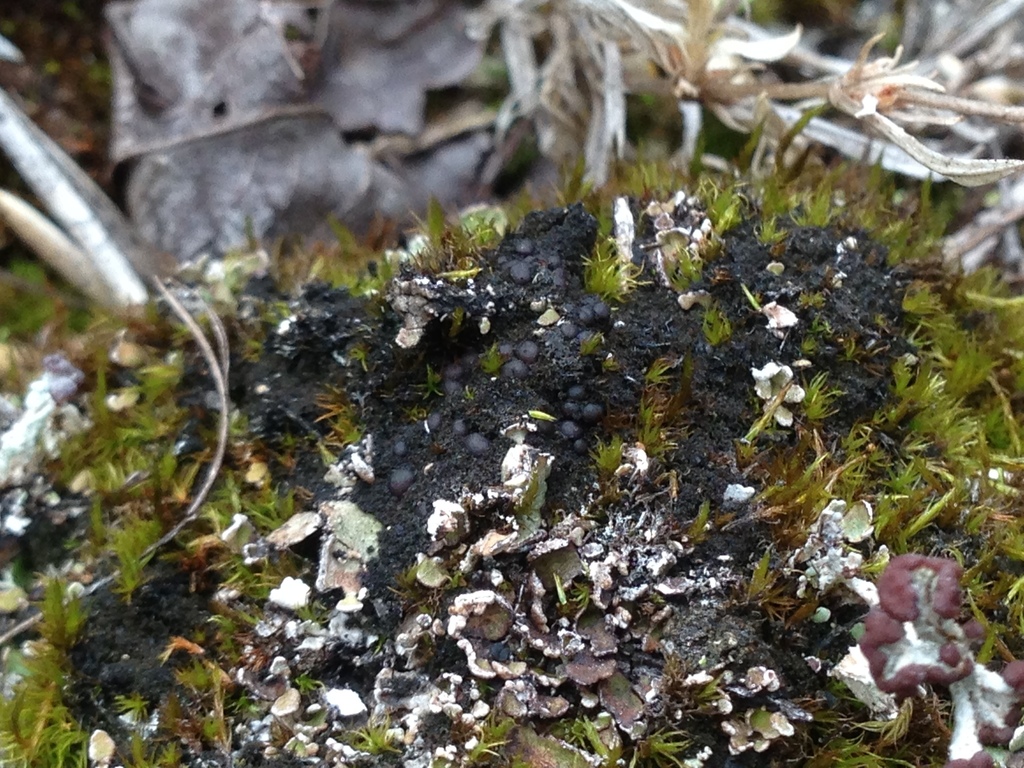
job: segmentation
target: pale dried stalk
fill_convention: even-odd
[[[800,28],[780,37],[771,37],[750,23],[726,16],[730,9],[707,0],[554,0],[522,4],[513,0],[493,0],[488,7],[491,22],[504,26],[504,17],[516,18],[519,48],[526,49],[526,34],[542,24],[530,25],[529,20],[547,20],[549,32],[559,19],[562,26],[546,62],[539,66],[539,81],[531,90],[541,98],[530,99],[528,79],[513,77],[518,105],[538,104],[533,117],[541,121],[542,148],[578,147],[586,133],[588,150],[600,146],[593,137],[621,135],[625,119],[615,126],[607,102],[594,96],[616,91],[619,70],[595,65],[594,51],[609,43],[619,48],[623,58],[653,60],[670,75],[681,110],[688,118],[683,135],[686,146],[693,146],[696,113],[685,105],[699,101],[735,129],[752,130],[753,102],[764,99],[773,114],[787,102],[799,102],[803,108],[824,103],[855,119],[865,134],[882,138],[868,154],[888,164],[890,157],[898,158],[894,170],[910,169],[915,176],[923,176],[918,167],[928,168],[935,176],[971,186],[989,183],[1020,171],[1024,164],[1018,160],[980,159],[942,152],[912,136],[907,127],[950,126],[967,116],[1008,123],[1024,123],[1024,109],[944,93],[941,83],[917,72],[917,64],[899,65],[899,54],[869,59],[874,40],[868,41],[855,62],[826,59],[798,48]],[[759,65],[784,60],[814,65],[824,77],[804,82],[779,82]],[[625,67],[624,92],[658,92],[655,78],[637,79],[638,68]],[[843,129],[817,132],[850,157],[857,154]],[[592,166],[608,161],[608,152],[587,151],[589,177],[603,179],[604,170]],[[589,103],[578,104],[579,84],[571,73],[577,72],[590,96]],[[985,17],[986,25],[1001,14],[992,12]],[[556,152],[553,159],[566,160]]]
[[[81,250],[66,234],[35,208],[17,196],[5,190],[0,190],[0,217],[30,249],[72,284],[79,288],[87,297],[101,304],[110,304],[109,284],[104,274],[83,254]]]
[[[133,229],[121,213],[88,176],[42,131],[27,118],[4,91],[0,88],[0,145],[22,177],[68,234],[78,251],[61,249],[62,256],[71,260],[70,272],[64,274],[75,284],[78,271],[101,279],[105,289],[104,303],[117,309],[145,303],[148,299],[148,292],[140,276],[157,275],[157,255],[135,236]]]
[[[216,313],[197,296],[210,322],[217,346],[215,351],[201,328],[191,314],[161,279],[153,278],[152,284],[168,304],[177,318],[187,327],[209,368],[217,396],[218,410],[218,430],[214,454],[207,465],[202,483],[179,521],[155,543],[146,548],[142,556],[146,558],[166,545],[180,534],[182,530],[194,521],[212,489],[221,468],[226,450],[229,432],[229,403],[227,394],[230,354],[226,330]],[[92,585],[89,591],[94,591],[115,578],[117,571]]]
[[[19,64],[24,62],[24,57],[19,49],[5,37],[0,36],[0,59]]]

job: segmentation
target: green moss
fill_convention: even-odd
[[[225,715],[229,690],[231,686],[230,679],[220,667],[210,660],[194,658],[188,664],[175,670],[174,675],[177,693],[172,695],[162,708],[160,720],[162,730],[175,734],[199,748],[210,748],[222,751],[230,749],[231,742],[230,725]]]
[[[788,234],[788,230],[783,228],[778,216],[773,216],[764,218],[758,230],[758,238],[764,244],[770,247],[776,246],[784,242]]]
[[[388,718],[377,721],[371,721],[366,726],[350,732],[347,737],[347,743],[359,751],[375,756],[380,756],[390,754],[401,754],[402,751],[396,743],[393,735],[390,731],[392,726]]]
[[[324,392],[317,396],[316,403],[323,413],[315,419],[317,423],[325,423],[328,430],[323,439],[324,447],[330,450],[337,450],[357,442],[361,439],[363,431],[358,415],[345,390],[337,387],[328,387]],[[435,388],[439,382],[435,382]]]
[[[443,378],[440,372],[435,370],[428,364],[426,367],[426,374],[424,382],[419,387],[423,400],[426,400],[432,397],[439,397],[443,396],[442,388],[442,382]]]
[[[561,728],[555,730],[569,743],[586,750],[593,754],[601,761],[600,765],[613,766],[618,765],[620,760],[624,760],[624,746],[620,738],[603,738],[602,731],[616,728],[610,715],[603,712],[594,719],[586,717],[580,717],[565,724]]]
[[[700,256],[680,248],[671,278],[677,291],[718,277],[713,261],[728,248],[728,236],[760,217],[758,234],[766,261],[786,252],[799,227],[834,225],[862,239],[864,231],[889,248],[874,257],[910,266],[919,276],[904,298],[905,328],[888,328],[878,319],[861,333],[839,333],[823,315],[840,288],[830,284],[801,293],[794,304],[807,328],[799,345],[779,339],[785,359],[813,358],[816,366],[798,375],[807,391],[790,432],[779,428],[758,402],[740,403],[756,416],[748,433],[710,461],[724,468],[733,466],[761,485],[757,521],[767,521],[768,554],[750,564],[746,582],[736,587],[735,605],[766,618],[766,626],[802,631],[816,600],[796,597],[794,578],[778,565],[807,538],[807,528],[830,499],[869,499],[874,506],[876,541],[896,551],[957,550],[972,567],[969,592],[981,617],[1005,610],[1006,626],[989,622],[989,653],[1000,636],[1017,648],[1024,628],[1024,524],[1017,513],[1013,477],[1022,471],[1018,394],[1024,386],[1024,309],[990,271],[964,278],[922,269],[916,259],[933,252],[956,194],[901,189],[874,170],[815,167],[809,162],[800,174],[778,173],[753,182],[704,175],[696,185],[670,169],[646,164],[621,169],[609,190],[591,190],[578,173],[570,176],[561,193],[566,202],[583,198],[602,219],[603,236],[584,269],[585,289],[617,304],[616,318],[626,315],[642,275],[620,262],[608,235],[613,194],[666,197],[679,188],[697,189],[715,226],[711,248]],[[105,345],[93,339],[92,433],[71,443],[56,470],[64,483],[86,476],[95,496],[90,556],[119,562],[126,597],[148,576],[140,554],[189,498],[203,455],[181,459],[171,448],[191,414],[182,403],[195,373],[185,353],[155,357],[117,392],[138,395],[138,405],[120,412],[109,407],[110,381],[124,381],[106,362]],[[309,564],[287,552],[248,566],[218,539],[236,514],[246,514],[261,535],[276,529],[301,506],[301,491],[276,481],[289,476],[307,436],[284,438],[273,448],[254,440],[236,423],[229,463],[194,529],[183,536],[177,557],[200,574],[209,571],[242,593],[241,605],[213,617],[212,659],[195,660],[176,672],[177,691],[160,708],[161,730],[179,735],[189,750],[230,744],[229,713],[248,714],[254,703],[230,693],[222,671],[235,665],[259,615],[259,604],[284,575],[299,575]],[[635,411],[609,414],[610,428],[593,446],[591,468],[600,488],[589,515],[596,520],[620,498],[629,478],[616,478],[625,446],[640,442],[658,470],[647,480],[661,499],[673,499],[674,484],[689,468],[672,462],[690,427],[718,404],[689,401],[693,363],[654,353],[642,379],[634,368]],[[44,640],[53,651],[24,661],[31,669],[14,700],[0,704],[0,729],[13,739],[12,755],[28,763],[40,758],[78,760],[85,739],[60,699],[69,633]],[[340,228],[331,247],[274,254],[273,275],[287,294],[314,278],[364,294],[381,294],[395,262]],[[432,206],[423,225],[426,240],[416,262],[444,280],[460,284],[488,268],[480,256],[531,203],[522,196],[504,217],[486,214],[450,226],[439,206]],[[848,765],[907,759],[912,750],[892,745],[897,726],[872,731],[852,701],[840,700],[836,713],[815,711],[816,763]],[[691,744],[687,726],[654,722],[649,735],[626,745],[608,738],[609,723],[574,716],[551,730],[606,761],[655,766],[679,765]],[[702,311],[701,334],[719,356],[765,321],[755,314],[768,294],[751,283],[736,305],[713,300]],[[324,460],[361,438],[365,426],[341,385],[318,396]],[[719,678],[697,688],[680,685],[690,670],[669,654],[662,671],[665,696],[688,718],[716,718],[724,684]],[[845,413],[852,392],[838,363],[873,368],[889,396],[877,412]],[[414,566],[396,575],[395,588],[403,608],[442,612],[461,573],[437,590],[424,587]],[[730,517],[700,497],[678,527],[694,547],[720,536]],[[503,762],[514,725],[503,718],[486,724],[467,762],[482,765]],[[236,328],[247,360],[262,360],[265,329],[292,313],[286,302],[267,302],[258,326]],[[580,343],[596,378],[636,363],[622,354],[608,362],[616,331]],[[554,579],[559,614],[570,619],[593,604],[586,581]],[[374,755],[398,752],[385,723],[372,721],[349,742]],[[378,374],[369,342],[354,342],[345,352],[353,375]],[[423,360],[418,366],[419,396],[436,406],[442,377]],[[460,307],[446,321],[445,336],[460,349],[473,326]],[[519,510],[521,522],[534,529],[542,523],[543,490]],[[495,343],[478,358],[482,372],[496,377],[504,361]],[[152,325],[153,347],[185,346],[183,338]],[[393,407],[415,421],[426,416],[426,404],[402,402]],[[255,460],[267,465],[271,477],[253,483],[245,476]],[[176,756],[133,752],[135,764],[173,760]],[[294,679],[307,693],[321,683],[312,673]],[[126,712],[141,709],[142,700],[129,694],[119,703]],[[324,621],[324,605],[313,605],[299,617]],[[530,415],[541,422],[560,418],[535,409]],[[455,555],[439,567],[455,574]],[[869,559],[866,572],[878,571],[882,562]],[[781,281],[798,272],[787,263]],[[892,359],[878,352],[892,345]]]
[[[155,553],[146,551],[161,538],[162,526],[158,520],[137,518],[121,521],[118,527],[111,532],[110,539],[111,548],[117,560],[118,565],[117,574],[113,588],[126,602],[130,603],[132,595],[145,579],[144,570]]]
[[[835,403],[843,394],[842,390],[828,387],[828,373],[820,372],[814,376],[804,388],[806,393],[802,406],[804,417],[812,424],[821,423],[830,416],[835,414],[837,410]]]
[[[60,481],[68,484],[81,475],[88,478],[88,485],[99,494],[111,494],[132,486],[131,495],[137,498],[156,488],[146,482],[128,484],[128,478],[135,476],[147,476],[169,456],[173,462],[172,447],[187,414],[177,403],[177,390],[183,371],[184,360],[180,354],[169,355],[169,361],[143,366],[137,371],[139,384],[127,389],[110,391],[107,382],[111,371],[104,350],[100,349],[94,361],[96,384],[90,395],[90,416],[94,424],[92,429],[67,441],[56,467]],[[108,405],[108,395],[129,394],[138,397],[134,405],[115,411]],[[166,472],[158,472],[156,477],[166,480]]]
[[[46,585],[43,601],[40,605],[42,620],[39,626],[40,639],[34,643],[29,655],[16,651],[6,665],[21,676],[10,695],[0,699],[0,756],[5,764],[20,766],[85,766],[87,734],[73,717],[64,696],[71,667],[67,654],[82,631],[87,617],[83,605],[78,599],[68,596],[66,587],[60,580],[49,580]]]
[[[604,335],[600,332],[595,332],[587,335],[580,340],[579,349],[580,356],[588,356],[600,354],[604,341]]]
[[[503,361],[501,354],[500,355],[498,344],[495,342],[486,348],[479,360],[479,364],[482,371],[489,376],[496,376],[500,371]]]
[[[271,274],[278,289],[287,296],[296,294],[305,285],[313,281],[322,281],[334,287],[344,287],[357,296],[377,296],[394,274],[396,259],[386,253],[380,253],[384,239],[372,233],[364,238],[357,237],[349,229],[332,217],[328,221],[335,238],[335,243],[323,243],[307,246],[285,241],[278,243],[271,254]],[[236,296],[242,285],[239,281],[247,280],[252,273],[252,265],[245,264],[245,254],[236,254],[234,258],[228,257],[226,270],[229,276],[235,275],[235,288],[229,292]]]
[[[718,237],[724,236],[742,221],[747,202],[741,191],[743,187],[738,183],[726,183],[706,177],[701,183],[698,190],[698,195],[706,204],[709,218]]]
[[[624,262],[616,251],[614,241],[607,238],[600,241],[594,251],[584,262],[584,287],[586,291],[596,294],[606,301],[620,303],[626,299],[635,285],[640,270],[630,262]]]
[[[599,440],[592,454],[597,472],[599,478],[604,482],[610,481],[621,464],[623,444],[622,436],[614,435],[607,442]]]
[[[731,339],[733,331],[732,324],[725,312],[716,304],[712,302],[704,310],[702,329],[705,338],[712,347],[719,347]]]

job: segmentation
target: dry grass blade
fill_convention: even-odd
[[[986,240],[997,235],[1008,227],[1013,225],[1024,219],[1024,204],[1019,204],[997,214],[993,218],[985,219],[980,217],[960,231],[953,235],[946,238],[943,244],[943,255],[948,263],[959,263],[964,256]]]
[[[196,519],[199,510],[211,491],[221,468],[226,450],[229,430],[229,405],[227,393],[227,383],[229,372],[229,351],[226,331],[218,316],[204,302],[204,310],[210,322],[217,345],[216,352],[195,319],[161,279],[153,278],[153,285],[168,304],[177,317],[185,324],[199,347],[203,357],[209,367],[217,395],[218,405],[218,420],[217,443],[212,457],[206,468],[202,483],[179,522],[162,537],[145,551],[144,558],[160,549],[176,537],[188,525]]]
[[[0,59],[19,64],[24,62],[24,58],[20,50],[6,38],[0,35]]]
[[[35,208],[17,196],[5,190],[0,190],[0,219],[4,220],[14,232],[33,252],[91,299],[103,304],[110,304],[110,293],[108,283],[105,277],[66,234]]]
[[[81,270],[101,275],[106,289],[106,305],[114,307],[126,307],[147,302],[148,293],[140,275],[147,276],[159,273],[157,255],[136,237],[133,229],[121,213],[88,176],[42,131],[29,120],[4,91],[0,89],[0,145],[22,177],[79,248]]]

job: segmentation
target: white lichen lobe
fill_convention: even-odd
[[[785,404],[797,404],[804,400],[806,393],[802,387],[794,382],[794,375],[791,367],[771,360],[761,368],[750,368],[755,382],[755,391],[758,397],[765,401],[765,412],[774,407],[774,420],[780,426],[787,427],[792,426],[794,414]]]
[[[294,611],[307,605],[310,598],[311,588],[301,580],[291,577],[285,577],[279,587],[272,589],[269,596],[269,601],[277,606]]]

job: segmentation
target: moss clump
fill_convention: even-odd
[[[973,607],[990,634],[980,658],[1021,653],[1024,533],[1017,514],[1024,310],[991,273],[947,277],[924,260],[942,229],[948,201],[896,192],[875,171],[806,169],[804,177],[688,182],[661,167],[621,169],[617,191],[625,192],[637,232],[628,264],[613,239],[611,194],[577,187],[564,191],[568,205],[450,227],[436,207],[427,217],[422,247],[384,258],[339,234],[338,246],[285,259],[239,299],[231,390],[237,411],[224,478],[201,518],[168,560],[132,571],[131,605],[115,595],[96,595],[56,691],[30,670],[0,727],[25,737],[17,719],[62,705],[80,751],[82,735],[120,707],[158,713],[160,739],[182,739],[181,763],[195,763],[203,749],[304,752],[312,742],[330,760],[327,732],[389,765],[451,749],[466,765],[601,758],[652,766],[755,748],[735,735],[782,713],[790,719],[765,745],[777,759],[847,763],[939,754],[934,705],[922,705],[882,727],[840,685],[810,671],[805,657],[815,656],[826,670],[843,656],[860,610],[836,591],[816,588],[798,554],[822,509],[834,501],[872,505],[873,535],[855,544],[869,575],[884,565],[885,551],[950,551],[967,563]],[[189,355],[157,356],[129,372],[112,368],[98,351],[92,361],[94,434],[70,448],[59,478],[67,484],[87,470],[96,507],[84,550],[97,571],[131,555],[110,528],[166,530],[188,496],[209,432],[202,373]],[[341,498],[381,524],[380,550],[368,563],[342,560],[350,570],[292,615],[265,601],[286,575],[313,584],[324,578],[324,542],[344,528],[322,521],[315,535],[271,545],[264,539],[297,513],[316,514]],[[93,692],[101,713],[63,697],[109,663],[97,646],[113,615],[131,628],[159,598],[174,626],[149,627],[159,646],[136,650],[152,662],[123,685],[103,684]],[[342,718],[322,703],[333,689],[348,689],[392,719]],[[293,686],[302,705],[266,738],[252,726]],[[785,686],[750,703],[735,693],[763,667]],[[762,396],[750,370],[786,366],[790,377]],[[696,248],[680,223],[706,219],[709,237]],[[54,736],[17,742],[37,755],[62,747]],[[246,515],[252,538],[236,545],[226,533]],[[136,408],[111,410],[108,395],[136,392]],[[417,695],[445,702],[429,715],[414,708]],[[773,321],[771,306],[791,311],[797,323]],[[117,733],[126,755],[138,743],[125,728]],[[137,759],[161,760],[166,744],[157,743]],[[156,678],[164,652],[172,670]],[[167,341],[149,328],[151,348]]]
[[[5,763],[31,765],[67,765],[84,763],[84,748],[88,737],[72,710],[67,695],[67,686],[73,674],[73,666],[68,655],[81,634],[86,620],[86,611],[81,601],[67,594],[66,585],[56,579],[46,583],[43,599],[40,604],[42,619],[39,625],[40,639],[33,642],[29,653],[16,652],[7,661],[7,676],[19,676],[23,682],[14,684],[12,693],[0,702],[0,727],[4,735],[0,755]]]

